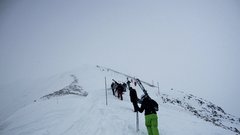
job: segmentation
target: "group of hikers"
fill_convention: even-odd
[[[147,128],[148,134],[149,135],[159,135],[158,126],[158,117],[156,111],[158,111],[158,106],[157,102],[150,98],[150,96],[146,93],[142,95],[140,99],[138,98],[136,90],[129,84],[133,83],[135,87],[136,86],[136,82],[132,81],[129,81],[127,78],[127,83],[119,83],[114,80],[113,81],[111,85],[111,88],[114,96],[116,96],[121,100],[123,100],[123,96],[122,98],[123,92],[126,92],[127,87],[129,90],[130,101],[132,102],[134,110],[134,112],[138,112],[143,113],[141,112],[145,111],[145,124]],[[138,103],[142,105],[139,108]],[[116,92],[117,94],[117,95],[115,94]]]
[[[121,83],[123,84],[116,82],[114,79],[111,85],[111,88],[114,96],[116,96],[121,100],[123,100],[123,96],[122,96],[124,91],[125,93],[127,88],[127,87],[126,83]],[[117,96],[116,94],[117,92]]]

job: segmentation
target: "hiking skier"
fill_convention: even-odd
[[[158,117],[156,111],[158,111],[158,104],[152,99],[147,95],[149,94],[146,94],[142,95],[140,100],[141,106],[138,111],[141,113],[145,110],[145,124],[147,128],[148,134],[149,135],[159,135],[158,126]]]
[[[134,112],[137,112],[139,108],[137,102],[138,102],[138,98],[137,95],[136,90],[131,87],[129,87],[130,95],[130,100],[132,103],[134,108]]]
[[[114,97],[115,95],[116,83],[114,82],[112,82],[111,87]]]
[[[118,98],[121,100],[123,100],[123,96],[121,95],[123,95],[124,87],[120,84],[118,84],[116,88],[116,90],[118,94]]]
[[[122,83],[123,88],[124,88],[123,92],[126,92],[127,86],[127,84],[126,83]]]
[[[127,78],[127,85],[129,89],[130,87],[130,83],[131,83]]]

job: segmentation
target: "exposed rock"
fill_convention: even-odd
[[[225,112],[221,107],[217,106],[214,104],[201,98],[197,98],[196,96],[189,94],[191,95],[186,95],[181,98],[183,99],[179,99],[174,97],[170,97],[170,96],[166,94],[162,94],[162,99],[163,103],[169,103],[175,105],[177,105],[187,110],[197,117],[198,117],[208,122],[210,122],[216,126],[218,126],[228,130],[230,130],[238,134],[240,134],[239,130],[237,128],[233,127],[226,123],[230,123],[240,125],[240,118],[236,118],[236,117],[226,113]],[[224,122],[225,120],[225,124]]]
[[[72,78],[73,76],[73,82],[67,86],[60,90],[54,92],[50,94],[46,95],[40,98],[43,99],[49,99],[53,97],[59,96],[70,95],[70,94],[75,95],[82,96],[86,96],[89,94],[85,91],[84,91],[82,87],[78,85],[78,80],[76,76],[75,75],[71,75]]]

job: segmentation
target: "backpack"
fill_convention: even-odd
[[[158,104],[155,100],[151,99],[151,103],[154,110],[157,111],[159,110],[158,105]]]

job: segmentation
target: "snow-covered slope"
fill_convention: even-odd
[[[126,77],[118,73],[110,72],[101,68],[91,67],[85,67],[53,77],[44,81],[40,81],[34,85],[31,90],[27,90],[19,89],[19,95],[26,95],[27,100],[16,99],[20,103],[24,103],[24,105],[14,106],[15,108],[11,110],[6,109],[4,113],[11,113],[11,115],[0,122],[0,135],[48,135],[72,135],[76,134],[81,135],[133,135],[137,134],[146,135],[147,133],[144,123],[144,114],[139,114],[140,127],[140,131],[136,133],[136,113],[133,112],[133,108],[129,99],[128,90],[123,96],[123,101],[119,100],[114,96],[112,94],[110,89],[108,89],[108,105],[106,105],[105,88],[104,76],[107,76],[107,86],[110,87],[111,79],[114,79],[121,82],[126,81]],[[171,92],[165,91],[159,95],[156,88],[146,85],[144,85],[148,91],[149,95],[159,103],[160,110],[158,112],[159,132],[160,130],[161,135],[191,135],[195,134],[212,135],[235,135],[237,132],[230,131],[205,121],[199,117],[197,117],[187,109],[179,105],[175,105],[164,100],[168,98],[169,100],[176,99],[180,99],[181,93],[172,91]],[[88,96],[81,96],[81,94],[75,94],[70,92],[74,81],[72,75],[76,76],[78,81],[74,83],[75,88],[83,88],[80,90],[87,92]],[[60,90],[66,90],[69,92],[54,95],[52,98],[40,98]],[[139,87],[135,87],[139,97],[142,93]],[[12,105],[12,102],[6,101],[8,105]],[[237,127],[239,130],[239,125],[238,123],[234,123]],[[184,101],[188,103],[188,99]],[[191,105],[195,107],[192,103]]]
[[[225,112],[222,108],[212,103],[211,102],[195,96],[191,94],[187,94],[182,91],[170,90],[165,91],[167,90],[156,91],[156,89],[153,89],[157,87],[152,84],[142,81],[151,91],[152,95],[156,95],[155,99],[161,98],[162,100],[158,101],[171,106],[180,107],[198,118],[211,123],[216,126],[232,131],[238,134],[240,134],[239,128],[240,126],[240,118],[234,116]],[[110,72],[130,78],[135,79],[135,77],[130,76],[124,73],[114,70],[113,69],[100,66],[96,66],[103,71]]]
[[[220,107],[208,101],[201,98],[199,98],[191,94],[186,94],[182,91],[176,91],[172,90],[167,92],[169,94],[161,94],[162,102],[170,105],[170,104],[181,107],[182,108],[188,111],[197,117],[213,124],[217,126],[221,127],[225,129],[230,130],[239,134],[240,133],[239,131],[240,119],[232,115],[227,113]]]

